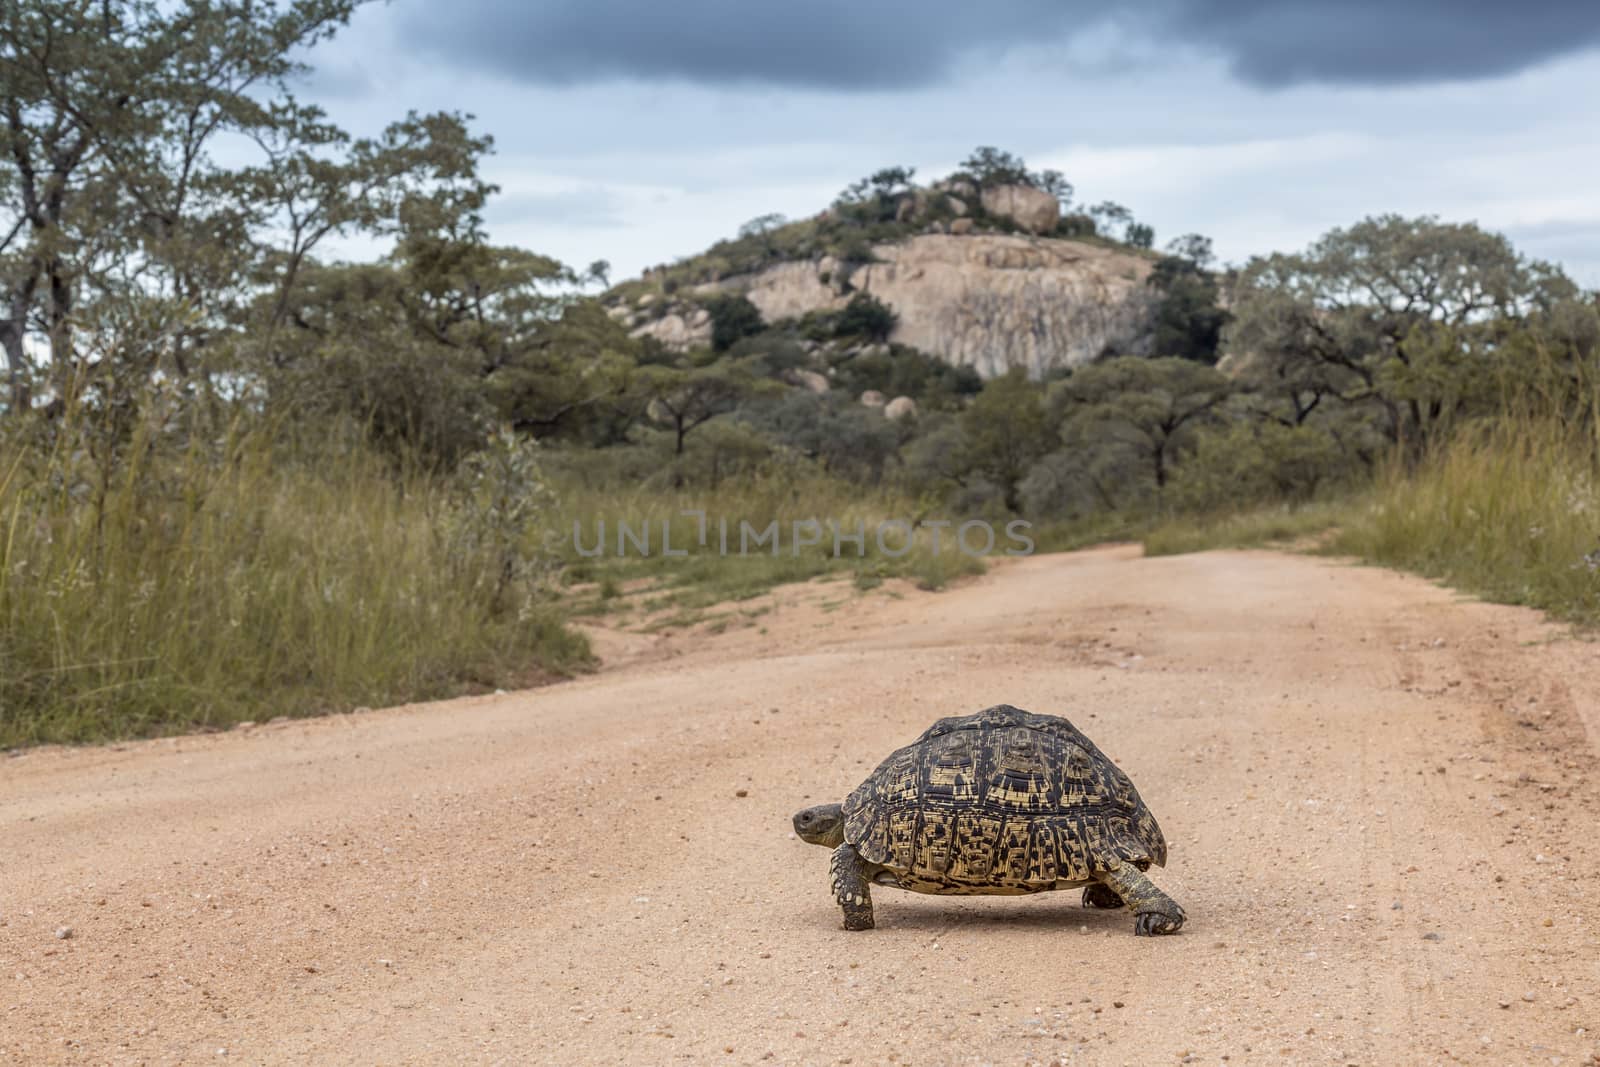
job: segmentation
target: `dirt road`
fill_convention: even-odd
[[[1415,578],[1262,552],[1142,560],[1129,548],[1018,561],[941,595],[823,583],[781,591],[770,613],[719,634],[601,637],[622,666],[543,690],[96,750],[43,750],[0,761],[0,1057],[25,1062],[982,1063],[1585,1063],[1600,1046],[1600,851],[1594,842],[1600,660],[1526,611],[1470,603]],[[1000,702],[1068,715],[1131,775],[1166,830],[1172,857],[1155,879],[1188,909],[1178,937],[1134,938],[1129,915],[1081,909],[1075,891],[1028,898],[934,898],[879,889],[877,931],[846,934],[828,892],[827,852],[792,839],[791,811],[837,798],[934,718]]]

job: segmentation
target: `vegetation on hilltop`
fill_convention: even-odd
[[[952,174],[925,187],[915,183],[915,167],[885,166],[847,186],[829,208],[810,218],[792,221],[779,214],[764,214],[743,225],[736,237],[717,242],[702,254],[647,270],[643,278],[618,284],[613,295],[621,302],[634,304],[645,294],[669,296],[732,276],[754,273],[779,262],[833,258],[845,267],[873,262],[872,246],[928,232],[948,232],[952,222],[965,217],[977,232],[1028,233],[1014,218],[984,209],[981,191],[1004,185],[1019,185],[1049,193],[1059,201],[1060,220],[1049,236],[1100,243],[1144,254],[1154,245],[1154,229],[1137,221],[1128,209],[1110,200],[1090,206],[1075,204],[1073,187],[1057,170],[1031,171],[1020,157],[993,147],[978,147]]]

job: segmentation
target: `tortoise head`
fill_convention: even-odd
[[[795,814],[793,824],[796,835],[808,843],[834,848],[844,843],[844,818],[842,805],[836,803],[809,807]]]

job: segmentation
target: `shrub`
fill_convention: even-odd
[[[852,297],[835,322],[834,331],[836,337],[860,337],[876,342],[886,341],[897,325],[898,317],[891,309],[869,293],[861,292]]]

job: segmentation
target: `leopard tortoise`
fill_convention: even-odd
[[[1175,933],[1186,919],[1183,909],[1144,874],[1151,864],[1165,865],[1166,843],[1156,821],[1125,774],[1068,720],[1000,705],[970,715],[941,719],[910,745],[893,753],[841,803],[802,809],[792,818],[797,837],[832,849],[832,886],[848,931],[873,928],[871,883],[934,894],[1020,894],[1084,886],[1083,904],[1099,908],[1132,907],[1138,935]]]

